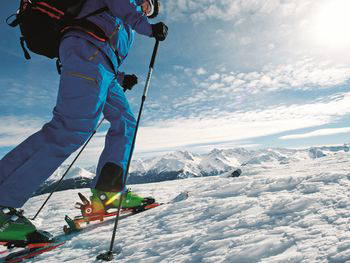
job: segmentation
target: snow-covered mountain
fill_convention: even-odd
[[[58,191],[66,190],[71,189],[88,188],[90,187],[90,183],[95,174],[90,172],[86,169],[75,166],[71,167],[71,168],[65,176],[63,181],[57,186],[58,182],[66,171],[69,165],[63,165],[58,168],[52,176],[42,184],[36,192],[36,194],[41,194],[50,192],[58,186]]]
[[[330,156],[338,152],[348,152],[350,149],[349,143],[342,146],[320,147],[313,147],[306,149],[292,149],[276,148],[256,150],[249,150],[244,148],[224,149],[226,150],[214,149],[210,153],[202,154],[198,154],[185,151],[179,151],[152,158],[133,160],[131,165],[130,174],[128,181],[130,183],[135,183],[156,182],[173,179],[196,177],[217,175],[221,173],[232,171],[240,167],[245,167],[245,170],[253,169],[254,166],[259,165],[289,164],[288,163]]]
[[[247,165],[251,169],[237,178],[227,178],[223,176],[200,177],[156,183],[132,185],[132,190],[143,196],[153,196],[157,201],[165,204],[157,208],[123,219],[119,223],[114,248],[115,262],[126,263],[188,263],[286,263],[343,263],[350,262],[350,153],[346,147],[334,148],[321,148],[314,150],[269,150],[256,152],[255,159],[262,155],[261,164]],[[78,200],[77,191],[89,196],[89,189],[61,191],[55,194],[34,223],[37,227],[49,231],[67,242],[58,249],[35,257],[29,262],[94,262],[97,255],[108,250],[114,219],[109,219],[98,225],[92,223],[77,235],[63,236],[64,215],[74,216],[80,214],[73,204]],[[31,216],[40,206],[47,195],[33,197],[24,205],[25,215]],[[283,156],[290,160],[291,154],[298,162],[290,161],[286,164]],[[222,156],[227,158],[229,152],[233,155],[238,151],[232,150]],[[240,163],[247,160],[242,157]],[[193,155],[193,160],[200,157]]]
[[[133,160],[131,165],[130,172],[128,179],[128,184],[148,183],[195,177],[211,176],[229,172],[243,167],[243,173],[254,174],[254,166],[286,165],[290,163],[331,156],[339,152],[349,152],[350,148],[350,144],[345,144],[341,146],[312,147],[307,149],[296,149],[274,148],[255,150],[250,150],[243,148],[226,149],[222,150],[218,149],[214,149],[208,153],[204,154],[198,154],[185,151],[178,151],[155,157],[142,159]],[[85,168],[73,167],[66,177],[59,189],[61,190],[90,187],[88,186],[96,171],[96,166],[92,166]],[[41,194],[51,191],[56,185],[56,183],[65,171],[68,166],[62,166],[44,183],[36,193]]]

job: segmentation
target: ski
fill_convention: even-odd
[[[64,234],[68,234],[81,231],[83,228],[82,224],[90,224],[90,222],[94,222],[97,221],[102,222],[107,218],[114,217],[117,215],[117,211],[113,212],[108,212],[104,214],[100,214],[87,216],[75,216],[73,220],[67,215],[65,216],[65,220],[68,224],[63,227]],[[148,205],[139,207],[131,208],[127,208],[123,209],[120,211],[120,215],[125,215],[125,217],[124,218],[152,209],[161,205],[163,205],[160,203],[153,203]]]
[[[22,262],[23,260],[32,258],[36,256],[55,249],[63,245],[66,242],[53,242],[51,243],[29,243],[25,245],[26,246],[19,251],[18,251],[11,253],[4,258],[3,257],[2,262],[9,263],[13,263]],[[0,245],[6,246],[10,249],[15,248],[13,245],[7,242],[0,242]],[[2,251],[3,254],[7,251]]]

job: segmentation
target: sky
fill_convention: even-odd
[[[169,26],[169,36],[160,46],[148,95],[145,104],[135,149],[135,157],[151,156],[177,150],[186,150],[196,152],[205,152],[215,148],[221,149],[238,147],[259,148],[279,147],[298,148],[320,145],[336,145],[350,142],[350,37],[348,33],[350,1],[346,0],[195,0],[161,0],[162,7],[161,14],[152,23],[163,21]],[[0,26],[0,95],[0,158],[51,119],[59,82],[54,60],[34,55],[30,61],[25,61],[19,42],[19,32],[2,22]],[[133,110],[137,115],[140,104],[154,42],[151,38],[137,36],[134,46],[121,70],[139,77],[139,83],[127,96]],[[105,122],[78,162],[83,165],[94,165],[102,149],[105,135],[109,125]],[[16,10],[19,1],[5,1],[0,7],[1,21]]]

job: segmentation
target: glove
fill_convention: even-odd
[[[152,24],[152,37],[159,41],[164,41],[166,39],[168,32],[168,27],[162,22],[158,22],[160,23]]]
[[[138,83],[138,79],[136,75],[135,74],[131,75],[126,74],[124,75],[124,79],[122,85],[122,86],[124,89],[124,91],[129,90],[131,90],[135,84],[136,85]]]

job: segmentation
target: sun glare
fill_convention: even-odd
[[[350,45],[350,34],[349,30],[350,22],[350,0],[331,0],[323,2],[321,5],[320,3],[320,8],[312,19],[311,24],[310,39],[314,44],[334,49],[345,47]]]

